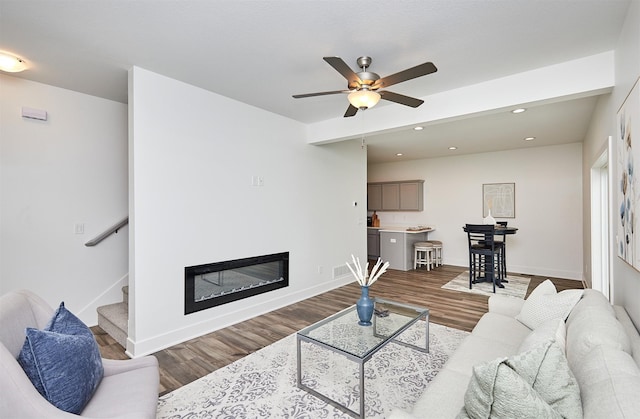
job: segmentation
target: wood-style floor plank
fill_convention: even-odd
[[[155,353],[160,365],[160,395],[165,394],[206,375],[326,317],[354,304],[360,294],[359,286],[355,282],[237,324],[179,344]],[[429,272],[422,270],[403,271],[389,270],[371,287],[370,295],[429,308],[431,322],[471,332],[479,319],[488,309],[487,296],[442,289],[443,285],[465,270],[465,268],[444,265]],[[92,328],[100,347],[103,357],[114,359],[127,359],[123,348],[97,326]],[[584,287],[580,281],[555,278],[550,278],[559,290]],[[523,275],[532,278],[526,296],[547,277]]]

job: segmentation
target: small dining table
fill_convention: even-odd
[[[516,234],[518,228],[510,226],[503,226],[498,224],[494,226],[494,236],[499,235],[503,236],[503,257],[506,267],[506,236]],[[493,282],[493,278],[485,276],[478,276],[474,282],[474,283],[487,282]],[[503,288],[502,282],[508,283],[508,280],[504,279],[497,282],[496,286]],[[463,231],[467,232],[466,226],[467,225],[463,226]],[[494,263],[491,259],[488,263]]]
[[[510,235],[515,234],[518,230],[518,228],[514,227],[510,227],[498,225],[497,224],[494,228],[494,235]],[[467,226],[463,226],[463,230],[467,233],[466,227]]]
[[[505,226],[496,225],[494,229],[494,235],[510,235],[515,234],[518,230],[518,228]]]

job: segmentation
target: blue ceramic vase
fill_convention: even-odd
[[[361,295],[360,299],[356,302],[356,308],[360,322],[357,324],[364,326],[368,326],[373,325],[371,321],[374,310],[374,301],[369,296],[369,286],[361,286]]]

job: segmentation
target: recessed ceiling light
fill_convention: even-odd
[[[424,129],[425,128],[421,126],[417,126],[413,128],[415,131],[419,131]]]
[[[397,155],[398,157],[403,156],[403,153],[396,153],[396,157]]]
[[[526,111],[526,109],[524,108],[518,108],[511,111],[514,115],[515,114],[521,113]]]
[[[455,146],[451,146],[447,148],[450,150],[455,150],[458,148]]]
[[[535,139],[535,137],[526,137],[525,136],[524,141],[531,141]]]
[[[0,52],[0,70],[7,72],[21,72],[27,68],[25,61],[11,54],[4,52]]]

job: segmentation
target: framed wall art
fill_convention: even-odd
[[[493,217],[504,218],[515,218],[515,183],[492,183],[490,184],[483,184],[483,218],[488,216],[489,212]]]
[[[616,171],[616,186],[618,201],[616,222],[617,252],[618,256],[635,268],[640,270],[640,234],[638,230],[640,219],[640,182],[639,175],[634,163],[640,164],[640,87],[638,78],[618,112],[616,120],[616,148],[617,152]]]

